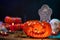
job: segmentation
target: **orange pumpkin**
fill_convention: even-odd
[[[13,23],[17,23],[15,24],[20,23],[22,22],[21,18],[16,17],[12,17],[6,16],[4,20],[6,23],[10,24]]]
[[[28,21],[23,24],[25,24],[25,28],[24,26],[23,30],[26,34],[28,36],[36,38],[43,38],[47,37],[51,35],[51,31],[52,31],[50,24],[44,21],[45,22],[40,22],[37,20],[32,20]]]
[[[12,17],[6,16],[4,20],[5,22],[10,24],[11,23],[14,21],[10,18]]]

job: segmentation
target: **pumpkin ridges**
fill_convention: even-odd
[[[48,37],[50,34],[51,36],[51,29],[50,24],[46,22],[42,22],[36,21],[32,20],[34,21],[27,21],[26,24],[24,31],[25,31],[28,36],[39,38]],[[34,30],[35,26],[38,30],[39,28],[38,32],[40,30],[41,33],[39,34],[37,33],[38,34],[34,33]],[[40,28],[44,26],[46,28],[44,31]],[[27,25],[31,22],[33,22],[29,25]],[[27,31],[31,31],[31,33],[29,32]],[[42,34],[41,35],[42,32],[44,33]],[[43,23],[44,25],[42,25]],[[30,28],[30,29],[29,30],[29,28]],[[46,30],[46,33],[45,31]]]
[[[4,20],[6,23],[10,24],[14,23],[19,24],[17,23],[22,23],[22,19],[18,17],[14,17],[6,16]]]
[[[45,24],[44,25],[46,28],[47,29],[45,33],[45,37],[47,34],[47,36],[51,35],[51,30],[52,32],[51,25],[50,24],[46,22],[41,22]]]
[[[11,17],[7,16],[6,16],[4,20],[5,22],[10,24],[11,22],[12,24],[12,20]]]

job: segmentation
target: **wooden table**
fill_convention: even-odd
[[[48,39],[50,38],[43,39],[39,39],[27,37],[23,32],[18,31],[18,32],[13,33],[9,33],[9,35],[7,36],[0,36],[0,40],[59,40],[57,39]]]

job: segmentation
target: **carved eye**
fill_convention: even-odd
[[[37,30],[36,28],[35,30]]]

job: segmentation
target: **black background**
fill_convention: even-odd
[[[5,16],[19,17],[20,17],[24,20],[23,21],[34,19],[35,19],[39,20],[38,9],[40,9],[43,4],[45,4],[49,5],[50,9],[51,7],[53,11],[52,17],[51,15],[51,19],[54,18],[60,19],[60,0],[0,0],[0,21],[4,21]]]

